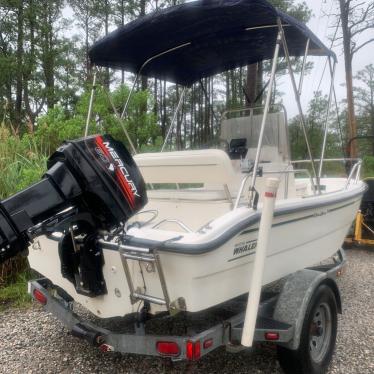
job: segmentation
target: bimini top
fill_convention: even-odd
[[[290,56],[304,56],[307,40],[310,39],[309,55],[336,57],[304,24],[275,8],[265,0],[204,0],[191,2],[157,11],[134,21],[118,29],[94,44],[89,53],[91,62],[96,65],[123,69],[131,72],[162,79],[188,86],[200,79],[237,67],[272,58],[278,30],[277,18],[283,23]]]

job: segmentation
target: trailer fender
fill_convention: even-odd
[[[298,349],[300,341],[300,337],[307,308],[314,293],[321,284],[326,284],[331,288],[335,295],[338,311],[340,314],[342,310],[340,293],[337,285],[334,279],[331,278],[324,272],[308,269],[304,269],[293,274],[289,277],[283,287],[276,304],[274,312],[274,319],[281,322],[287,323],[294,326],[294,334],[289,343],[282,343],[282,345],[290,349],[294,350]]]

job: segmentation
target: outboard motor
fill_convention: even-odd
[[[142,177],[132,157],[123,144],[115,140],[109,135],[99,135],[66,142],[51,156],[47,163],[48,169],[41,181],[7,199],[0,202],[0,263],[21,252],[25,252],[33,239],[38,236],[61,232],[59,247],[62,274],[74,284],[77,292],[91,296],[96,296],[107,292],[102,274],[103,257],[97,245],[98,232],[108,232],[121,226],[147,203],[146,187]]]

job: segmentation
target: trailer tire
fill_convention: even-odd
[[[277,346],[277,352],[280,365],[286,374],[322,374],[326,372],[331,360],[335,346],[337,331],[337,303],[334,293],[328,285],[322,284],[317,288],[308,305],[305,315],[302,327],[299,346],[297,350],[291,350],[282,346]]]

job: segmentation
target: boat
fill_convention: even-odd
[[[312,155],[309,140],[305,139],[310,157],[303,170],[291,159],[286,111],[283,107],[271,103],[272,89],[280,56],[287,62],[296,101],[300,114],[300,125],[306,135],[306,124],[300,101],[303,70],[298,88],[290,57],[300,56],[306,62],[308,55],[327,57],[333,77],[336,57],[305,25],[275,8],[264,0],[214,0],[191,2],[158,11],[125,25],[96,43],[90,50],[90,58],[93,65],[127,70],[136,74],[133,90],[140,75],[162,79],[188,87],[202,79],[234,68],[265,60],[273,61],[264,107],[229,111],[223,114],[220,133],[222,147],[215,149],[165,151],[174,123],[170,127],[162,152],[130,155],[107,137],[87,137],[77,143],[66,143],[50,165],[55,168],[68,158],[72,166],[76,152],[96,153],[111,171],[118,170],[124,195],[120,198],[104,196],[105,206],[95,197],[83,205],[101,222],[99,228],[86,235],[87,240],[82,244],[81,218],[75,218],[74,206],[80,195],[71,188],[65,193],[72,197],[50,209],[50,218],[43,222],[43,230],[31,229],[34,239],[29,249],[28,257],[31,268],[44,276],[57,290],[83,306],[100,319],[136,313],[143,304],[148,313],[188,311],[199,312],[248,292],[258,240],[258,232],[262,214],[266,179],[278,178],[279,182],[262,283],[266,285],[327,259],[339,250],[352,223],[366,188],[360,177],[361,161],[352,161],[352,169],[346,178],[328,178],[323,175],[328,128],[326,125],[323,146],[318,160]],[[95,178],[88,174],[96,187],[80,186],[79,191],[89,188],[92,195],[108,184],[106,180],[97,185],[100,175],[108,172],[103,165]],[[126,216],[112,213],[126,200],[132,209],[126,207]],[[63,171],[47,174],[56,181]],[[88,254],[83,256],[82,245],[91,246]],[[3,211],[13,205],[3,203]],[[82,281],[84,267],[87,281]],[[90,104],[87,126],[92,111]],[[330,100],[334,90],[331,83]]]

